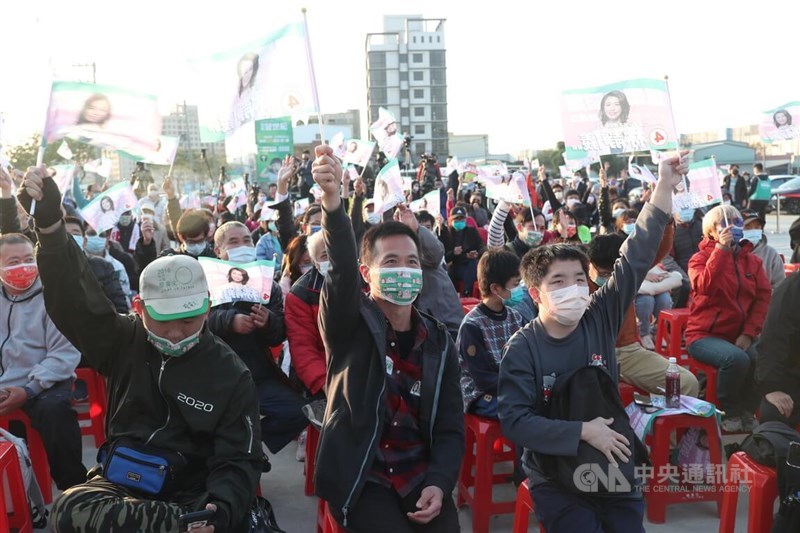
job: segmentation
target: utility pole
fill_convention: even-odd
[[[184,133],[186,142],[186,147],[188,150],[190,170],[190,180],[194,182],[194,163],[193,148],[189,129],[188,110],[187,104],[185,100],[183,102]]]

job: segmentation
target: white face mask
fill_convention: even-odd
[[[254,247],[245,245],[239,247],[227,250],[228,260],[235,263],[247,263],[256,261],[256,252]]]
[[[368,214],[365,221],[371,225],[375,225],[380,223],[381,221],[381,215],[375,212]]]
[[[589,289],[587,285],[581,286],[577,284],[571,286],[548,292],[542,292],[542,304],[547,310],[550,315],[561,325],[569,327],[578,324],[585,312],[590,302]]]
[[[322,276],[326,276],[330,267],[330,262],[328,261],[323,261],[319,262],[317,270]]]

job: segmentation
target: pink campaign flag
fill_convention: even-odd
[[[699,208],[721,202],[720,177],[717,170],[715,159],[709,159],[690,164],[688,173],[685,179],[675,187],[673,195],[673,210],[677,213],[682,210]]]
[[[394,158],[382,168],[377,176],[374,188],[374,196],[375,208],[374,212],[381,214],[387,211],[401,203],[405,202],[404,186],[402,176],[400,172],[398,161]]]
[[[199,260],[207,279],[211,300],[211,307],[227,303],[246,302],[256,304],[268,304],[270,300],[275,263],[271,260],[261,260],[244,264],[229,262],[211,258],[200,257]]]
[[[767,111],[762,114],[762,120],[759,126],[759,132],[764,143],[778,143],[784,141],[800,138],[800,102],[794,101],[783,105],[777,108]]]
[[[158,109],[156,97],[117,87],[83,83],[58,81],[53,83],[44,134],[45,142],[51,143],[66,137],[81,142],[104,148],[122,150],[132,154],[157,149],[162,123],[162,119]]]
[[[385,154],[388,159],[396,158],[403,146],[403,135],[400,133],[399,126],[393,114],[385,108],[380,107],[378,119],[370,126],[371,133],[378,143],[381,151]]]
[[[375,142],[366,141],[355,139],[351,139],[345,142],[346,148],[343,159],[343,163],[348,164],[357,165],[363,167],[367,165],[374,151],[375,146]]]
[[[112,187],[96,197],[80,211],[85,221],[99,233],[112,229],[118,222],[121,214],[132,209],[137,206],[138,202],[137,198],[128,182],[123,182]]]

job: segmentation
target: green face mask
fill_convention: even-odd
[[[387,268],[377,269],[378,283],[380,298],[393,304],[406,306],[411,305],[419,293],[422,287],[422,269],[400,267],[402,268]]]
[[[200,336],[203,326],[201,325],[200,329],[195,333],[177,343],[173,343],[167,339],[160,337],[147,330],[148,341],[160,352],[165,355],[173,357],[179,357],[186,353],[200,343]]]
[[[514,307],[522,302],[526,290],[524,286],[520,285],[510,290],[510,294],[509,298],[503,300],[503,304],[510,307]]]
[[[460,231],[465,229],[466,227],[466,221],[461,220],[463,221],[454,221],[452,222],[452,226],[456,231]]]

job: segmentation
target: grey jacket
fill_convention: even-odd
[[[767,244],[767,237],[764,235],[761,240],[754,248],[752,253],[757,256],[762,260],[764,268],[770,281],[773,291],[786,277],[784,269],[784,263],[779,254],[774,248]]]
[[[454,339],[457,334],[464,316],[459,297],[449,276],[443,264],[444,252],[444,246],[434,233],[424,227],[420,226],[418,233],[420,243],[421,261],[423,273],[423,286],[415,305],[417,309],[433,316],[443,323]]]

